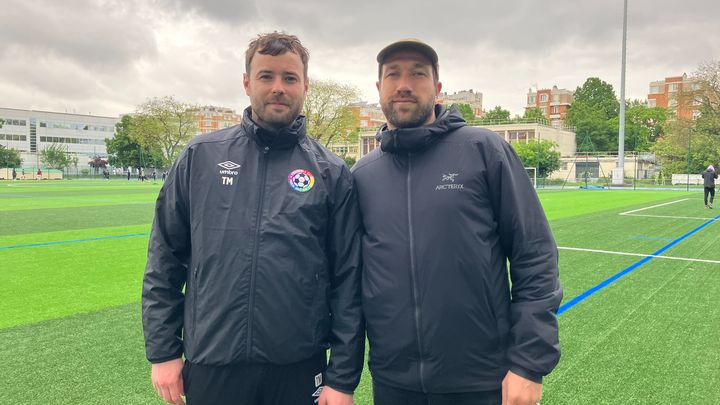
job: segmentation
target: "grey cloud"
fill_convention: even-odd
[[[158,0],[157,4],[164,9],[180,14],[196,13],[211,19],[234,25],[242,24],[257,18],[257,12],[254,1],[244,0],[205,0],[201,1],[195,0]]]

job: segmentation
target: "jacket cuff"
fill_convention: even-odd
[[[520,376],[533,382],[538,384],[542,384],[543,375],[528,370],[524,368],[517,365],[512,365],[509,370]]]
[[[149,358],[148,356],[148,361],[153,364],[161,363],[180,358],[182,358],[182,354],[173,354],[173,355],[162,357],[157,357]]]
[[[354,393],[354,388],[351,388],[347,386],[341,385],[339,386],[333,383],[328,384],[327,382],[325,385],[339,392],[349,395],[353,395]]]

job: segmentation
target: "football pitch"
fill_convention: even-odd
[[[702,191],[600,190],[539,190],[539,195],[554,232],[560,255],[560,274],[565,294],[559,313],[562,358],[554,372],[544,379],[543,404],[720,404],[720,211],[703,207]],[[161,404],[149,381],[149,365],[145,359],[140,314],[140,294],[149,232],[160,182],[112,181],[0,182],[0,404]],[[367,367],[355,396],[356,404],[372,404],[371,379]]]

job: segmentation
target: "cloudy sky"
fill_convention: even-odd
[[[293,0],[3,0],[0,15],[0,107],[114,116],[131,111],[149,97],[171,95],[186,102],[224,106],[241,110],[249,103],[241,82],[246,44],[260,32],[282,30],[298,35],[310,52],[310,78],[328,79],[358,87],[365,101],[377,102],[375,54],[385,45],[399,38],[418,37],[432,45],[440,56],[440,75],[444,91],[453,92],[469,88],[483,93],[485,110],[499,105],[513,113],[522,113],[529,87],[549,88],[554,85],[572,90],[594,75],[612,84],[619,96],[623,0],[513,0],[493,1],[365,0],[361,1]],[[649,82],[694,71],[703,60],[720,59],[720,0],[628,0],[627,98],[646,98]]]

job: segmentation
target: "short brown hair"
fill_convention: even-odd
[[[308,50],[304,47],[296,36],[281,32],[276,31],[271,33],[261,34],[256,38],[250,42],[245,55],[245,63],[246,73],[250,74],[250,64],[256,52],[261,54],[274,56],[281,55],[287,52],[292,52],[296,54],[300,57],[304,67],[304,75],[307,80],[309,54]]]

